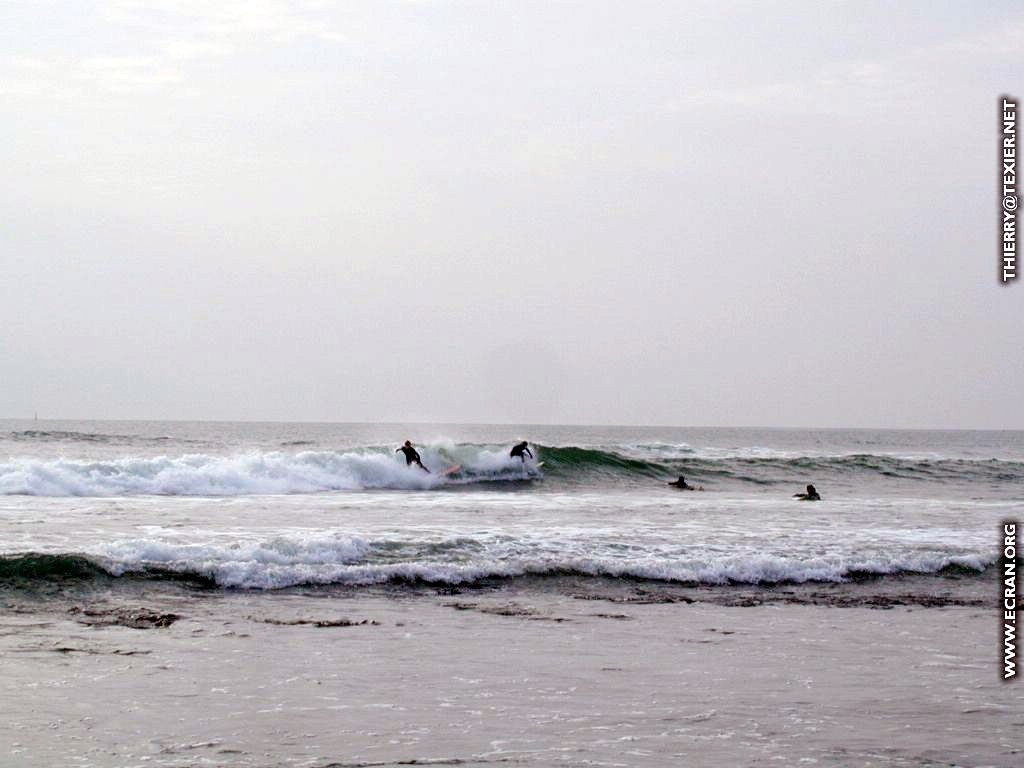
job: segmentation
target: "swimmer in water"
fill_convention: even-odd
[[[430,470],[428,469],[422,464],[420,456],[409,440],[406,440],[403,446],[396,450],[396,452],[401,451],[405,456],[408,467],[414,463],[426,472],[430,474]]]
[[[812,501],[817,501],[821,499],[813,484],[808,484],[806,487],[806,493],[794,494],[794,498],[801,500]]]

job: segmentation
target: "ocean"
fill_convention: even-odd
[[[708,586],[818,583],[825,587],[855,580],[929,576],[981,577],[996,560],[1000,520],[1019,516],[1024,506],[1024,432],[527,426],[0,420],[0,579],[21,586],[57,578],[194,582],[203,589],[267,591],[323,585],[360,589],[381,584],[456,586],[548,576]],[[396,448],[410,438],[432,473],[407,466]],[[540,469],[508,457],[511,444],[528,439]],[[793,499],[811,482],[823,498],[813,503]],[[704,491],[683,492],[666,485],[680,475]],[[437,473],[457,463],[464,470],[446,479]]]

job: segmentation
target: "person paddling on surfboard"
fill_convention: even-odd
[[[396,452],[402,452],[405,456],[408,467],[414,463],[426,472],[430,474],[430,470],[428,469],[422,464],[420,456],[409,440],[406,440],[403,446],[396,450]]]
[[[679,476],[678,480],[667,483],[668,485],[682,490],[699,491],[704,491],[704,487],[702,485],[696,487],[689,485],[686,481],[684,476]]]
[[[534,458],[533,454],[529,450],[527,441],[523,441],[513,446],[510,452],[510,457],[513,458],[519,457],[525,466],[526,454],[532,459]]]

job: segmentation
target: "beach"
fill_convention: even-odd
[[[508,2],[279,0],[12,2],[0,6],[0,112],[4,113],[0,335],[0,768],[391,768],[421,766],[560,768],[1024,768],[1024,689],[1018,679],[1024,460],[1017,164],[1024,4],[1005,2]]]
[[[253,594],[129,583],[98,591],[70,581],[33,596],[7,594],[0,630],[0,731],[5,765],[176,766],[562,765],[567,766],[751,765],[898,766],[1019,766],[1019,730],[1024,723],[1024,691],[1000,680],[995,614],[981,585],[949,578],[940,584],[856,584],[824,591],[819,587],[723,591],[661,585],[501,583],[470,589],[299,590]]]
[[[410,425],[225,424],[169,422],[0,422],[0,577],[0,764],[16,766],[304,766],[480,765],[589,766],[1018,766],[1024,699],[1016,683],[1002,683],[997,567],[1000,523],[1024,509],[1024,433]],[[423,434],[415,443],[429,473],[395,455],[403,440]],[[510,457],[509,444],[530,435],[533,459]],[[823,498],[806,504],[792,496],[813,481]],[[668,483],[682,474],[705,491],[682,491]]]

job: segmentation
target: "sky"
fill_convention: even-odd
[[[305,0],[6,1],[0,10],[0,417],[355,421],[930,428],[1024,428],[1024,280],[1005,288],[997,280],[998,95],[1024,95],[1024,7],[1015,2],[332,2]]]

